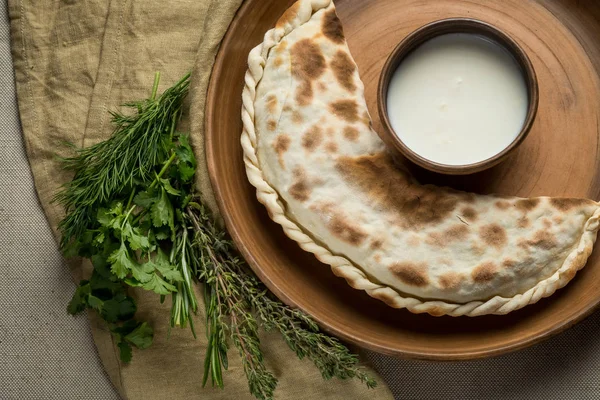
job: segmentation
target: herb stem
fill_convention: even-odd
[[[129,209],[130,207],[136,192],[134,191],[136,190],[132,190],[130,195],[126,206],[125,209]]]
[[[160,80],[160,72],[157,71],[155,74],[154,82],[151,96],[151,100],[154,101],[155,101],[157,93]]]
[[[175,113],[173,116],[170,131],[170,140],[172,141],[174,134],[177,122],[179,117],[179,113]]]
[[[172,153],[170,157],[165,164],[149,187],[149,190],[154,188],[158,183],[162,177],[166,172],[177,156],[176,153]]]

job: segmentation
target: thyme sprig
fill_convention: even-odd
[[[360,367],[358,357],[350,352],[339,340],[321,332],[315,322],[302,311],[288,307],[275,298],[252,272],[243,259],[239,257],[234,245],[226,232],[219,228],[208,210],[200,202],[190,202],[187,211],[195,236],[194,249],[198,255],[199,265],[199,279],[207,284],[211,303],[207,310],[207,317],[209,321],[209,348],[216,353],[206,356],[205,366],[211,370],[205,369],[204,384],[210,374],[214,385],[221,386],[222,369],[227,367],[220,364],[226,357],[227,344],[222,339],[222,332],[231,332],[234,341],[243,358],[244,367],[252,394],[259,399],[270,399],[278,381],[263,366],[257,369],[255,365],[261,365],[262,357],[257,336],[251,334],[259,324],[267,330],[275,329],[280,332],[288,345],[300,359],[308,357],[321,372],[324,379],[336,377],[341,379],[358,378],[372,389],[377,383]],[[247,310],[253,310],[256,319]]]

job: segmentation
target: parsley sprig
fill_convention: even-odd
[[[194,188],[196,161],[187,136],[175,130],[190,82],[187,75],[157,98],[159,78],[157,73],[150,99],[126,105],[134,111],[131,115],[113,113],[114,133],[108,140],[77,151],[74,157],[63,159],[65,168],[74,172],[74,179],[64,186],[55,198],[65,207],[66,216],[59,226],[62,233],[62,247],[66,254],[89,258],[94,266],[90,279],[81,281],[67,309],[73,314],[89,309],[96,311],[106,322],[114,336],[123,362],[131,361],[133,347],[144,349],[151,345],[154,331],[147,323],[135,319],[136,303],[128,293],[130,286],[158,293],[162,302],[170,295],[172,300],[170,327],[190,327],[195,338],[192,316],[197,311],[198,303],[193,290],[193,282],[203,282],[208,344],[203,371],[203,385],[224,386],[223,370],[228,368],[227,352],[231,341],[240,355],[251,393],[258,399],[272,399],[278,381],[264,363],[259,337],[259,327],[278,330],[298,357],[311,359],[325,378],[358,378],[369,387],[375,387],[375,381],[360,368],[358,358],[336,339],[320,332],[316,324],[303,312],[287,307],[273,296],[240,258],[231,240],[202,203]]]

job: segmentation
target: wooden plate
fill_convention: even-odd
[[[595,251],[587,265],[568,286],[548,299],[508,315],[471,318],[431,317],[394,309],[348,286],[344,280],[335,277],[328,266],[321,264],[284,235],[281,227],[270,220],[263,206],[256,201],[255,190],[247,181],[239,141],[241,130],[241,95],[248,53],[294,1],[278,0],[246,0],[232,24],[222,44],[212,76],[207,105],[207,154],[212,182],[229,231],[249,264],[273,292],[288,304],[299,307],[314,317],[324,329],[348,341],[379,352],[406,357],[428,359],[467,359],[500,354],[536,343],[567,328],[591,313],[600,301],[600,251]],[[600,91],[600,3],[592,0],[338,0],[336,4],[352,52],[366,87],[366,97],[376,130],[381,128],[376,109],[376,88],[381,69],[390,51],[411,31],[434,20],[451,17],[472,17],[491,23],[513,36],[527,52],[535,67],[540,85],[539,115],[529,136],[514,156],[494,169],[468,177],[444,177],[413,168],[421,182],[439,183],[477,192],[524,196],[548,195],[599,198],[598,166]]]

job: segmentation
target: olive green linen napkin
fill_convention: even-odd
[[[156,70],[162,73],[162,89],[168,87],[188,71],[193,70],[193,81],[189,101],[193,114],[184,116],[182,128],[191,132],[199,160],[198,185],[207,203],[215,210],[215,204],[204,160],[203,133],[203,113],[208,82],[218,45],[242,0],[174,0],[166,1],[120,0],[62,0],[58,1],[8,0],[11,24],[11,43],[15,69],[19,107],[25,143],[39,198],[53,231],[64,214],[61,207],[50,202],[58,187],[70,178],[60,167],[55,155],[66,155],[64,140],[86,146],[107,138],[112,132],[108,111],[115,110],[124,102],[147,97]],[[195,320],[199,337],[195,341],[189,331],[174,329],[168,338],[169,304],[160,305],[157,296],[151,293],[136,292],[140,317],[149,321],[155,329],[155,341],[150,349],[135,352],[131,365],[121,364],[110,334],[92,312],[89,316],[94,338],[101,359],[113,383],[123,397],[129,399],[250,399],[246,380],[235,349],[230,350],[229,371],[225,377],[225,391],[201,387],[202,363],[206,345],[203,308]],[[323,381],[317,369],[307,360],[299,361],[276,333],[266,333],[261,338],[268,366],[281,381],[275,396],[280,399],[393,399],[382,380],[376,390],[368,390],[357,381]],[[89,262],[70,261],[73,277],[77,281],[90,270]]]

